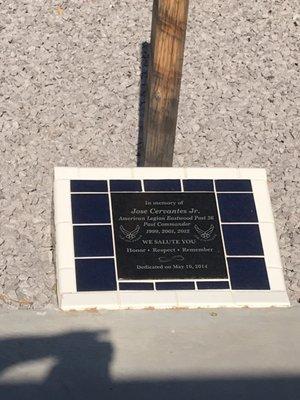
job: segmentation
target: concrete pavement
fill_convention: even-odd
[[[88,312],[32,311],[2,311],[0,315],[0,398],[4,400],[29,399],[148,399],[245,399],[295,400],[299,398],[300,388],[300,306],[287,309],[196,310]]]

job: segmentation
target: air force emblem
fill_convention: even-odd
[[[121,225],[120,228],[120,238],[124,240],[129,242],[133,242],[139,240],[141,237],[141,235],[138,236],[140,230],[140,226],[138,224],[132,231],[125,229],[123,225]]]
[[[195,235],[196,238],[203,241],[210,241],[214,239],[215,239],[216,235],[214,232],[215,228],[213,224],[211,224],[209,228],[205,230],[200,228],[196,223],[194,226],[194,228],[198,235]]]

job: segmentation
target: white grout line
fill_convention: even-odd
[[[180,191],[171,191],[169,192],[176,193],[186,192],[191,193],[214,193],[214,191],[210,190],[188,190],[184,191],[183,188],[183,182],[182,178],[180,181],[182,182],[181,185],[182,190]],[[94,191],[92,192],[71,192],[71,194],[82,195],[93,195],[93,194],[97,195],[101,194],[103,195],[107,195],[110,193],[108,192],[100,192]],[[241,194],[246,193],[250,194],[254,192],[250,191],[252,192],[240,191],[219,191],[215,193],[222,194]],[[124,190],[122,191],[112,191],[112,193],[141,193],[141,191]],[[166,191],[147,191],[147,193],[152,193],[150,192],[158,193],[162,193]],[[142,184],[142,192],[144,192],[144,182],[145,181],[141,180]]]
[[[142,192],[145,192],[144,184],[144,180],[142,178],[141,181]]]
[[[161,194],[166,193],[182,193],[182,191],[167,190],[163,190],[151,191],[148,190],[144,192],[149,193],[157,193]],[[136,193],[142,193],[140,192],[133,192]]]
[[[119,283],[152,283],[171,282],[169,283],[178,282],[226,282],[228,281],[227,277],[226,279],[221,278],[223,279],[212,279],[208,278],[204,279],[205,278],[183,279],[185,278],[179,279],[174,279],[170,278],[168,279],[159,279],[145,280],[141,279],[137,280],[125,279],[119,279]]]
[[[233,194],[241,194],[245,193],[250,194],[254,192],[252,191],[216,191],[216,193],[224,194],[228,193]]]
[[[259,225],[259,224],[258,220],[257,222],[248,222],[242,221],[244,222],[221,222],[222,225]]]
[[[75,260],[80,259],[84,259],[82,260],[89,259],[115,259],[115,256],[89,256],[87,257],[75,257]]]
[[[73,226],[109,226],[112,224],[108,223],[75,223],[77,224],[73,224]]]
[[[112,239],[114,256],[115,262],[115,273],[116,277],[117,291],[119,291],[118,271],[117,268],[117,260],[115,243],[114,232],[113,216],[112,209],[112,205],[110,187],[110,180],[108,180],[108,185],[109,197],[108,195],[109,201],[110,217],[111,221]]]
[[[125,194],[130,193],[134,193],[138,194],[143,192],[141,190],[137,191],[129,190],[124,190],[122,191],[112,191],[109,193],[117,193],[121,194],[123,193]]]
[[[119,279],[119,282],[122,283],[153,283],[156,281],[153,279],[148,279],[150,280],[144,279]]]
[[[186,189],[185,193],[197,193],[195,194],[200,193],[205,193],[214,194],[214,191],[199,191],[201,190],[197,191],[187,191]]]
[[[182,192],[184,192],[183,181],[183,179],[180,179],[181,191]]]
[[[128,283],[133,284],[137,283],[137,284],[142,283],[146,283],[153,284],[154,286],[155,281],[153,280],[137,280],[123,279],[119,279],[119,283]]]
[[[106,192],[95,192],[97,191],[89,192],[84,192],[80,191],[82,192],[71,192],[71,194],[81,195],[92,194],[100,194],[107,195],[110,193]]]
[[[227,255],[228,258],[263,258],[263,259],[265,258],[264,255]]]
[[[259,222],[221,222],[221,225],[258,225],[259,227]],[[72,225],[75,226],[109,226],[112,224],[108,223],[76,223]]]
[[[200,278],[195,280],[198,282],[226,282],[230,279],[228,278],[212,278],[214,279],[210,278]]]
[[[216,189],[216,184],[214,179],[213,181],[214,188],[215,194],[215,198],[217,210],[219,221],[219,227],[221,235],[222,242],[224,254],[226,267],[227,271],[228,280],[229,284],[229,288],[232,290],[231,282],[230,278],[228,262],[227,261],[227,257],[225,245],[223,233],[221,221],[221,219],[219,207],[217,194]]]

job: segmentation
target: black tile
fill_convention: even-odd
[[[228,255],[263,255],[263,251],[261,239],[258,225],[255,224],[251,225],[229,225],[223,224],[222,226],[225,243],[226,251]]]
[[[144,180],[144,187],[145,191],[157,191],[162,192],[177,191],[181,191],[181,185],[180,180],[170,179],[164,179],[162,180]]]
[[[107,186],[107,181],[105,180],[71,180],[71,192],[106,192],[108,191]]]
[[[110,180],[110,191],[113,192],[123,191],[128,192],[138,192],[142,190],[141,185],[141,181],[139,180]]]
[[[120,281],[119,285],[119,289],[122,290],[154,290],[154,286],[153,283],[143,283],[145,282],[139,283],[129,283],[125,282],[121,283]]]
[[[200,179],[191,179],[187,180],[183,180],[183,183],[184,191],[214,191],[213,181],[212,180]]]
[[[200,289],[229,289],[229,282],[225,281],[200,281],[202,282],[197,282],[197,288]]]
[[[157,282],[156,285],[156,289],[159,290],[194,290],[195,288],[194,283],[192,282]]]
[[[116,284],[115,268],[114,263],[114,259],[87,259],[79,260],[75,260],[76,271],[76,275],[77,291],[113,291],[117,289]]]
[[[82,257],[105,256],[113,256],[112,236],[111,227],[109,226],[73,226],[74,236],[75,257]]]
[[[71,194],[72,208],[72,219],[74,224],[85,223],[109,223],[110,219],[109,202],[108,195],[104,194]]]
[[[258,221],[254,199],[253,194],[251,193],[218,193],[218,200],[221,218],[221,222],[256,222]]]
[[[252,187],[251,182],[250,180],[236,179],[231,180],[227,179],[229,180],[217,180],[215,181],[216,185],[216,190],[219,191],[233,191],[231,192],[240,191],[242,192],[247,191],[252,191]]]
[[[270,289],[266,267],[265,262],[263,258],[228,258],[228,263],[232,289],[237,290],[268,290]]]

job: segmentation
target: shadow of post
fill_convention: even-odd
[[[144,131],[145,104],[147,84],[148,70],[149,65],[150,49],[150,43],[146,42],[141,43],[140,56],[140,80],[139,103],[139,115],[138,132],[137,155],[137,166],[139,167],[143,166],[141,162],[141,153],[143,149]]]
[[[103,340],[106,331],[79,331],[53,336],[40,336],[11,338],[0,341],[0,400],[33,400],[37,399],[42,400],[51,399],[55,400],[66,399],[94,399],[92,393],[108,393],[111,388],[111,384],[109,367],[113,356],[113,348],[109,341]],[[36,382],[36,379],[32,382],[30,375],[26,380],[26,375],[22,374],[24,382],[18,378],[20,371],[20,365],[24,369],[34,361],[40,361],[41,367],[45,358],[52,359],[52,366],[44,380]],[[12,369],[16,376],[9,374],[9,378],[6,377],[7,372]]]

